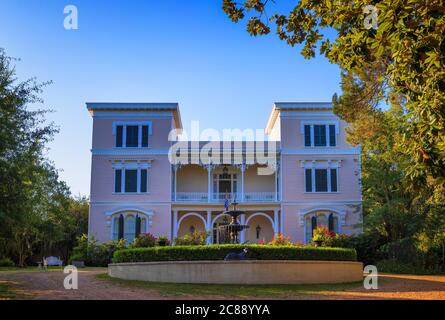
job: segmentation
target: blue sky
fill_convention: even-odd
[[[339,92],[340,70],[321,56],[309,61],[302,58],[298,48],[292,48],[277,39],[274,34],[264,37],[251,37],[246,32],[244,23],[234,24],[225,15],[221,8],[221,0],[146,0],[142,1],[118,0],[38,0],[0,0],[0,46],[11,56],[22,59],[17,65],[17,74],[20,80],[35,76],[41,81],[53,80],[53,84],[44,91],[45,106],[56,111],[48,117],[60,127],[60,132],[50,146],[49,155],[74,194],[89,195],[91,134],[92,120],[85,107],[85,102],[109,101],[124,102],[179,102],[184,126],[188,128],[192,120],[199,120],[201,129],[264,128],[270,110],[274,101],[330,101],[333,93]],[[79,30],[68,30],[63,29],[64,7],[70,4],[77,5],[79,17]],[[270,10],[275,9],[286,12],[294,1],[277,0]]]

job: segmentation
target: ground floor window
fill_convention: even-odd
[[[310,242],[312,239],[314,230],[318,227],[322,226],[326,228],[330,231],[335,233],[339,233],[339,223],[338,216],[333,213],[327,213],[320,213],[310,214],[306,215],[305,220],[305,232],[306,232],[305,236],[306,242]]]
[[[137,214],[129,214],[125,215],[121,214],[114,217],[113,220],[113,240],[117,240],[124,239],[129,243],[133,242],[135,238],[139,235],[147,232],[146,227],[146,218],[142,217]]]

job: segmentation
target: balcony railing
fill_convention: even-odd
[[[231,202],[235,200],[238,202],[272,202],[277,201],[278,195],[274,192],[248,192],[244,193],[244,200],[241,193],[211,193],[210,201],[208,201],[208,193],[204,192],[178,192],[172,196],[172,201],[177,202],[224,202],[227,197]]]

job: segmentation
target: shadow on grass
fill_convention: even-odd
[[[189,295],[202,296],[222,296],[244,298],[248,298],[252,297],[259,298],[269,298],[282,299],[293,296],[317,294],[321,292],[339,292],[354,288],[361,285],[361,282],[346,283],[338,284],[323,284],[279,285],[235,285],[213,284],[192,284],[170,283],[147,282],[136,280],[125,280],[111,277],[107,274],[97,274],[97,279],[104,281],[108,281],[117,285],[129,288],[135,288],[156,291],[162,295],[189,296]]]

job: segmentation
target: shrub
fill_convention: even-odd
[[[170,242],[167,236],[159,236],[157,240],[157,244],[161,246],[166,246],[170,245]]]
[[[285,245],[285,246],[289,245],[293,245],[293,244],[290,239],[290,237],[286,237],[282,234],[281,233],[279,234],[274,236],[272,240],[268,243],[268,245],[279,246]]]
[[[312,247],[280,246],[262,245],[191,245],[187,246],[179,246],[140,248],[119,250],[114,253],[113,263],[138,262],[164,261],[223,260],[228,253],[236,252],[237,253],[242,252],[243,248],[248,248],[248,254],[250,258],[261,260],[320,260],[343,261],[356,261],[357,256],[355,250],[342,248]]]
[[[137,237],[135,239],[131,245],[129,247],[136,248],[152,247],[156,245],[156,239],[152,234],[148,233],[144,234],[141,234]]]
[[[335,236],[335,233],[328,230],[326,227],[321,226],[319,227],[318,227],[314,230],[313,235],[312,241],[315,242],[319,242],[323,243],[328,240]]]
[[[207,233],[205,232],[196,231],[191,234],[187,234],[183,237],[179,237],[175,239],[175,245],[185,245],[183,246],[190,245],[202,245],[206,244]]]
[[[102,244],[98,244],[94,238],[90,239],[85,234],[78,238],[78,244],[73,250],[73,254],[70,259],[70,263],[73,261],[84,261],[86,266],[107,266],[111,262],[113,255],[116,250],[120,250],[125,248],[126,241],[122,239],[118,241],[112,241],[106,242]]]
[[[3,258],[1,259],[0,260],[0,267],[14,267],[15,265],[13,261],[9,258]]]

